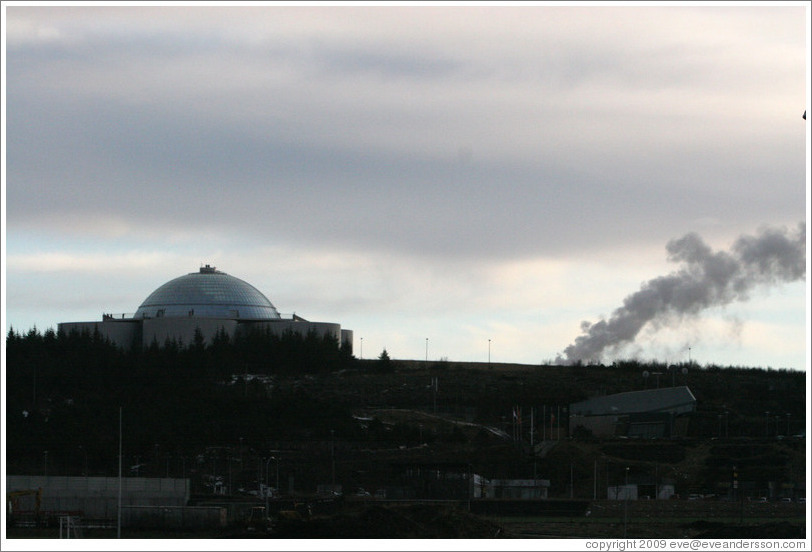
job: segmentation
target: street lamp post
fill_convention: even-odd
[[[265,467],[265,479],[266,485],[267,487],[269,482],[268,473],[268,465],[270,461],[274,458],[272,456],[266,460]],[[265,514],[267,517],[269,510],[269,493],[266,489],[264,493],[265,495]],[[262,490],[262,486],[260,484],[260,490]]]
[[[428,361],[428,344],[429,338],[427,338],[425,339],[426,343],[426,349],[425,358],[426,364]]]
[[[278,493],[279,485],[279,458],[274,456],[267,458],[265,465],[265,470],[266,474],[265,478],[268,483],[270,482],[270,478],[268,473],[269,467],[269,461],[274,460],[276,464],[276,488]]]
[[[597,465],[598,463],[597,458],[594,460],[593,485],[593,500],[597,500],[597,482],[598,470]]]
[[[570,499],[572,500],[574,497],[574,486],[573,469],[573,465],[574,464],[570,463]]]
[[[266,478],[266,482],[269,482],[268,470],[269,462],[274,459],[276,463],[276,492],[279,493],[279,458],[272,456],[267,459],[265,466]],[[267,516],[269,509],[269,493],[266,489],[265,496],[265,501],[266,507],[265,511]]]
[[[492,363],[491,362],[491,339],[488,339],[488,364]]]
[[[83,451],[84,455],[84,477],[88,477],[89,474],[88,469],[88,456],[87,451],[83,445],[79,445],[79,449]]]
[[[471,509],[471,498],[474,493],[474,477],[472,465],[470,462],[468,465],[468,498],[467,505],[469,513]]]
[[[360,359],[363,360],[363,337],[361,337],[360,340]]]
[[[628,479],[629,467],[625,467],[625,478],[624,501],[624,539],[627,535],[628,508],[628,496],[629,492],[628,483]]]
[[[335,458],[334,435],[334,430],[332,429],[330,430],[331,434],[331,484],[335,487]]]
[[[122,468],[123,434],[122,429],[123,409],[120,405],[119,412],[119,438],[118,471],[118,492],[117,525],[117,538],[121,539],[121,525],[122,503]]]

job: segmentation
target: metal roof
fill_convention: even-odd
[[[207,264],[196,273],[192,273],[173,279],[153,291],[139,307],[134,318],[177,317],[248,319],[281,319],[280,315],[271,302],[259,291],[247,282],[219,271]]]
[[[664,412],[668,411],[685,412],[692,411],[696,403],[696,399],[687,386],[673,387],[627,392],[593,398],[570,405],[570,415],[591,416],[653,412]]]

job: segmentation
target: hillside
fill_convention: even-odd
[[[130,475],[192,478],[193,493],[211,493],[214,478],[224,480],[233,493],[279,479],[281,490],[314,491],[317,485],[334,481],[350,491],[358,487],[373,490],[391,480],[396,467],[405,463],[438,462],[465,464],[487,478],[541,478],[551,480],[550,496],[593,498],[596,473],[601,487],[617,483],[626,466],[634,476],[672,479],[679,493],[717,494],[729,482],[734,463],[755,494],[772,485],[802,487],[805,475],[804,439],[805,431],[805,372],[681,364],[674,374],[664,365],[625,362],[610,366],[540,366],[475,363],[357,360],[323,343],[317,352],[288,352],[289,364],[263,361],[264,355],[227,346],[154,349],[126,355],[92,339],[30,334],[7,340],[7,472],[20,474],[113,475],[117,471],[118,413],[123,410],[126,465]],[[599,395],[654,387],[655,378],[643,378],[643,372],[660,373],[659,385],[687,385],[698,400],[684,439],[648,441],[601,440],[567,434],[566,413],[569,404]],[[555,443],[534,454],[529,444],[551,439]],[[521,408],[521,430],[512,424],[514,407]],[[535,412],[532,439],[530,412]],[[559,422],[550,427],[551,413]]]

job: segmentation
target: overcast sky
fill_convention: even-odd
[[[686,269],[668,245],[689,235],[724,257],[739,237],[769,232],[806,237],[809,123],[800,116],[809,106],[809,2],[759,6],[620,5],[318,6],[52,6],[7,2],[5,8],[4,328],[55,328],[60,321],[100,320],[105,312],[132,313],[157,286],[208,263],[255,286],[282,312],[355,330],[355,356],[377,357],[385,347],[393,358],[468,361],[495,362],[541,363],[556,359],[594,324],[607,319],[643,287]],[[803,274],[762,279],[742,294],[651,320],[631,339],[583,361],[631,359],[804,369],[808,361],[806,257]]]

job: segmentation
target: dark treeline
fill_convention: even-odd
[[[315,374],[351,367],[358,361],[331,336],[286,334],[279,337],[266,332],[249,333],[232,339],[222,332],[206,344],[199,332],[190,345],[169,341],[130,351],[121,350],[97,333],[59,333],[49,330],[42,334],[35,328],[22,335],[10,329],[6,341],[6,427],[8,468],[16,473],[44,473],[50,464],[50,473],[73,471],[113,474],[116,469],[119,432],[119,408],[123,409],[127,455],[150,459],[159,452],[178,456],[198,453],[202,447],[232,446],[239,441],[248,449],[267,449],[270,439],[323,438],[333,431],[349,431],[352,425],[350,409],[334,403],[323,403],[293,386],[276,386],[253,376],[278,376]]]
[[[313,454],[329,454],[332,442],[378,442],[414,446],[431,441],[461,442],[461,431],[437,435],[415,423],[385,425],[376,419],[362,425],[351,416],[355,410],[369,408],[404,408],[470,416],[473,421],[509,430],[511,410],[518,404],[526,414],[534,407],[537,416],[565,410],[568,405],[598,395],[687,384],[697,399],[697,411],[691,416],[688,437],[772,438],[805,433],[805,372],[619,360],[611,366],[542,366],[529,370],[493,369],[487,364],[393,360],[385,350],[376,360],[358,360],[334,338],[315,335],[252,333],[230,338],[222,332],[207,343],[199,332],[190,344],[167,341],[125,352],[96,333],[41,333],[35,328],[26,333],[9,332],[6,341],[6,420],[7,474],[114,475],[118,466],[119,408],[123,409],[124,465],[146,464],[140,475],[156,476],[189,474],[202,456],[208,474],[234,457],[244,460],[268,458],[281,443],[316,443]],[[431,383],[437,381],[439,392],[433,395]]]

